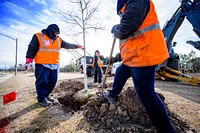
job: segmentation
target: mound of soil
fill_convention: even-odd
[[[78,111],[83,111],[83,118],[80,122],[76,130],[83,129],[89,132],[108,133],[114,133],[112,132],[119,133],[125,132],[132,133],[157,133],[149,118],[145,110],[141,104],[135,92],[133,87],[124,87],[123,91],[119,94],[118,101],[116,104],[109,104],[101,94],[100,91],[88,99],[87,103],[81,103],[75,100],[73,96],[76,92],[84,88],[84,84],[80,81],[72,80],[68,80],[62,82],[55,90],[54,94],[56,94],[59,102],[67,107],[71,110]],[[196,132],[184,122],[174,114],[169,111],[166,104],[165,104],[172,122],[174,125],[177,133],[181,133]],[[161,94],[158,94],[160,98],[164,101],[165,97]],[[92,89],[94,88],[89,88]]]
[[[82,105],[82,104],[75,100],[75,98],[73,96],[76,92],[84,88],[84,84],[80,81],[74,80],[66,80],[64,81],[63,81],[55,88],[53,93],[55,98],[57,98],[60,104],[62,104],[67,107],[66,110],[68,107],[68,110],[72,110],[76,111],[79,110]]]

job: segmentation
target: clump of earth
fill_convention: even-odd
[[[114,133],[112,132],[119,133],[155,133],[157,132],[150,120],[145,110],[141,104],[133,87],[127,86],[124,87],[123,90],[118,97],[118,100],[116,104],[109,104],[107,100],[103,97],[101,92],[102,88],[98,88],[97,86],[92,84],[88,84],[88,94],[90,91],[94,92],[90,95],[87,95],[87,98],[83,100],[77,99],[77,94],[84,93],[84,85],[82,81],[76,80],[65,80],[58,85],[55,90],[53,94],[58,100],[60,104],[64,105],[68,110],[66,111],[82,111],[84,117],[79,123],[77,130],[83,129],[89,132],[105,133]],[[167,104],[165,103],[170,118],[175,128],[177,133],[189,133],[187,132],[196,133],[188,124],[184,122],[167,108]],[[164,103],[165,98],[162,94],[158,93],[159,96]],[[105,85],[107,88],[111,88],[111,82]],[[83,97],[80,94],[79,97]]]

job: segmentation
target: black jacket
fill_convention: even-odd
[[[128,37],[134,33],[134,32],[138,30],[139,26],[140,27],[149,11],[150,7],[150,1],[148,0],[128,0],[126,4],[125,12],[124,12],[120,21],[120,24],[115,25],[112,30],[113,35],[119,39],[124,39]]]

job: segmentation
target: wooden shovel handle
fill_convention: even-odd
[[[103,88],[106,88],[106,84],[105,86],[106,82],[108,71],[110,67],[110,60],[107,66],[105,74],[103,83],[102,92],[103,94]],[[114,37],[111,50],[109,59],[113,58],[112,57],[113,52],[116,40],[116,37]]]

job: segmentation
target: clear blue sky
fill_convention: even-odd
[[[66,41],[72,43],[77,43],[82,44],[82,35],[77,38],[73,36],[69,36],[69,34],[73,34],[73,32],[66,23],[63,22],[61,17],[51,11],[56,8],[61,9],[65,11],[70,10],[73,6],[70,5],[68,0],[64,1],[65,0],[0,0],[0,32],[7,35],[18,39],[18,63],[25,63],[25,58],[27,47],[31,39],[33,34],[40,31],[48,26],[49,24],[54,23],[58,24],[61,30],[61,37]],[[86,49],[92,56],[94,53],[94,51],[98,49],[104,56],[109,56],[112,42],[112,35],[110,31],[113,25],[117,24],[119,22],[119,18],[116,13],[116,0],[102,0],[97,15],[102,20],[103,24],[106,28],[106,30],[97,32],[97,33],[91,31],[87,33],[86,40]],[[197,56],[200,56],[200,52],[191,46],[185,43],[188,40],[199,40],[199,38],[193,33],[191,25],[186,20],[181,27],[175,36],[174,41],[177,41],[177,47],[175,48],[175,52],[180,53],[188,53],[192,50],[196,51]],[[0,36],[0,68],[4,67],[5,63],[9,66],[7,67],[14,65],[15,61],[15,41],[1,35]],[[180,4],[179,0],[153,0],[160,22],[162,28],[164,23],[171,18],[171,17]],[[70,60],[75,59],[68,50],[61,50],[61,66],[66,65]],[[115,55],[119,50],[117,43],[113,55]],[[78,51],[82,54],[84,52]]]

